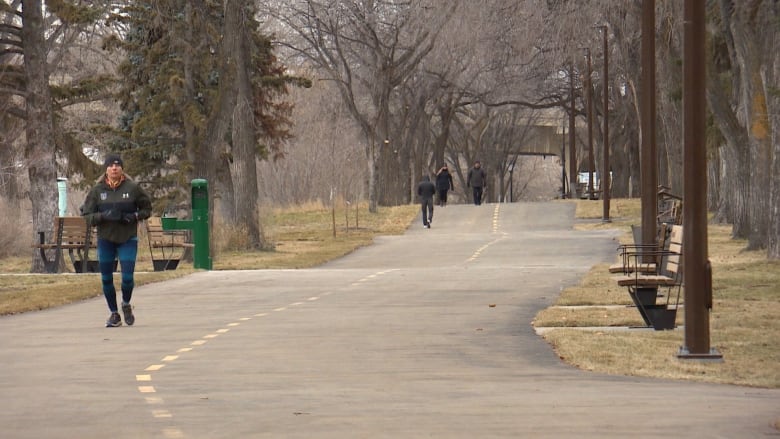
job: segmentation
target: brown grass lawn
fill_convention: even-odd
[[[578,286],[564,290],[554,306],[540,312],[533,323],[537,327],[556,327],[543,335],[563,360],[582,369],[615,374],[694,380],[774,388],[780,387],[780,307],[780,261],[767,261],[764,251],[744,251],[745,241],[730,239],[730,226],[710,225],[708,229],[709,258],[713,268],[713,290],[714,302],[710,320],[710,344],[725,357],[722,362],[715,362],[677,359],[676,354],[684,343],[684,330],[679,328],[673,331],[621,330],[582,330],[583,327],[637,326],[643,323],[636,309],[607,307],[611,305],[631,303],[625,288],[618,288],[607,270],[608,264],[594,266]],[[623,240],[630,240],[630,224],[639,224],[639,200],[619,200],[613,200],[613,224],[592,223],[580,227],[590,228],[619,227],[627,232]],[[578,201],[577,216],[583,218],[601,218],[601,201]],[[684,310],[680,309],[676,324],[684,325]],[[606,305],[600,309],[592,305]]]
[[[555,305],[539,313],[533,323],[538,327],[554,327],[543,335],[563,360],[582,369],[614,374],[683,379],[774,388],[780,387],[780,318],[780,287],[780,261],[768,262],[763,252],[744,252],[745,242],[729,239],[729,226],[711,225],[709,229],[709,256],[713,266],[714,308],[711,315],[711,345],[724,355],[723,362],[702,362],[676,359],[676,354],[683,343],[684,331],[608,330],[593,331],[576,328],[610,326],[617,327],[639,325],[642,321],[636,309],[611,305],[630,305],[630,300],[625,290],[616,286],[607,271],[608,264],[596,265],[577,286],[564,290]],[[268,251],[241,251],[242,237],[241,231],[225,231],[223,227],[215,238],[214,269],[310,268],[371,243],[374,236],[403,233],[419,210],[416,204],[391,208],[381,208],[377,214],[369,214],[363,205],[348,212],[336,211],[336,237],[332,212],[321,206],[308,206],[269,212],[263,220],[265,234],[275,248]],[[101,295],[98,275],[29,275],[29,257],[7,257],[0,260],[0,315],[42,309]],[[577,226],[584,228],[618,228],[626,231],[625,240],[629,240],[630,225],[639,223],[639,200],[612,199],[610,224],[600,223],[602,205],[600,201],[563,201],[577,203],[577,216],[595,221]],[[192,273],[191,263],[182,262],[179,269],[169,272],[151,273],[150,253],[140,245],[136,284],[162,281]],[[678,325],[684,325],[683,312],[679,312]]]

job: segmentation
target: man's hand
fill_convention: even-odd
[[[137,222],[138,220],[138,216],[136,212],[131,212],[133,213],[126,213],[122,215],[122,222],[126,224],[132,224]]]
[[[115,209],[110,209],[108,210],[100,213],[100,217],[101,221],[120,221],[122,218],[122,213]]]

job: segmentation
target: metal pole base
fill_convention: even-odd
[[[681,346],[676,358],[681,359],[698,360],[705,361],[722,362],[723,358],[722,354],[718,352],[715,348],[711,348],[709,353],[702,354],[694,353],[690,353],[687,348]]]

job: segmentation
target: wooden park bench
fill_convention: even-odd
[[[183,257],[186,250],[194,247],[194,244],[188,241],[188,230],[163,231],[161,217],[150,217],[145,221],[150,253],[152,259],[154,271],[175,270],[178,266],[180,259]]]
[[[661,222],[658,229],[657,243],[647,244],[642,244],[641,227],[631,225],[634,244],[623,244],[617,247],[618,252],[619,262],[610,266],[608,271],[611,273],[628,274],[636,272],[648,274],[653,274],[657,272],[661,259],[660,255],[652,256],[646,254],[644,258],[632,257],[636,252],[643,249],[650,250],[668,250],[669,238],[671,226]]]
[[[633,266],[638,266],[649,257],[656,258],[661,261],[656,271],[651,273],[638,270],[616,277],[617,284],[628,288],[628,292],[647,326],[659,330],[670,329],[674,328],[683,280],[682,265],[682,247],[683,231],[682,226],[675,225],[671,227],[667,249],[657,248],[638,248],[632,251],[627,251],[625,256],[635,260]],[[665,303],[656,303],[660,289],[666,289]]]
[[[657,194],[658,205],[657,216],[657,221],[660,223],[682,225],[682,198],[679,196],[671,192],[670,188],[660,185]]]
[[[59,273],[63,250],[67,250],[76,273],[91,272],[97,272],[97,260],[89,260],[89,251],[96,248],[96,233],[94,229],[88,228],[85,218],[80,216],[73,216],[61,217],[54,218],[54,228],[47,241],[45,232],[39,231],[39,242],[32,245],[33,248],[38,248],[43,261],[45,271],[49,273]],[[55,250],[54,259],[48,259],[47,250]]]

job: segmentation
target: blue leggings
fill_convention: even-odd
[[[113,280],[113,268],[114,262],[118,257],[121,269],[121,287],[123,303],[130,303],[134,286],[134,272],[137,254],[138,244],[138,238],[134,237],[123,243],[116,243],[102,239],[98,239],[97,246],[98,258],[102,284],[102,289],[109,308],[111,312],[118,312],[118,308],[116,295],[116,291]]]

